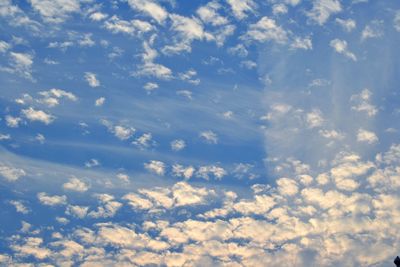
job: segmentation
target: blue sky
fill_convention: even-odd
[[[341,0],[232,0],[216,1],[133,0],[107,1],[81,0],[0,0],[0,266],[15,266],[389,266],[400,251],[400,230],[398,223],[400,208],[399,80],[400,5],[397,1]]]

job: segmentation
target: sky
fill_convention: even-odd
[[[394,258],[400,253],[400,54],[400,3],[396,0],[213,0],[203,1],[153,0],[0,0],[0,266],[259,266],[350,266],[392,266]]]

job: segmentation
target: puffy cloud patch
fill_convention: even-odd
[[[357,57],[351,52],[348,49],[348,45],[346,41],[344,40],[337,39],[333,39],[330,43],[330,45],[337,53],[342,54],[351,59],[354,61],[357,61]]]

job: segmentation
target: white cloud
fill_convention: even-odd
[[[130,127],[126,127],[119,125],[118,125],[114,127],[114,132],[115,136],[121,140],[126,140],[128,139],[134,134],[135,130],[134,128]]]
[[[95,106],[98,107],[102,106],[105,102],[106,101],[105,97],[101,97],[95,100]]]
[[[122,33],[130,35],[140,35],[143,33],[149,32],[155,29],[154,28],[150,23],[149,23],[145,21],[135,19],[130,21],[123,20],[118,17],[115,15],[103,23],[105,28],[113,33]]]
[[[159,88],[158,84],[156,83],[149,82],[145,84],[143,88],[148,92],[150,93],[151,92]]]
[[[281,178],[277,180],[278,189],[280,193],[280,194],[290,196],[292,196],[298,193],[299,189],[299,188],[296,181],[293,180],[288,178]]]
[[[376,115],[378,111],[376,107],[370,103],[372,93],[371,91],[367,89],[363,89],[361,93],[359,94],[352,95],[350,99],[353,104],[354,105],[350,108],[359,112],[364,112],[370,117],[372,117]]]
[[[172,150],[175,151],[179,151],[185,148],[186,146],[186,144],[184,140],[180,139],[175,139],[177,140],[174,140],[170,143],[171,147]]]
[[[170,55],[179,53],[183,51],[190,52],[191,50],[191,42],[194,40],[206,40],[208,41],[215,40],[214,36],[204,30],[203,25],[200,20],[195,17],[191,18],[175,14],[171,14],[170,17],[172,24],[170,29],[177,33],[173,45],[168,45],[163,48],[163,53]]]
[[[272,7],[272,12],[276,17],[276,15],[285,14],[288,12],[288,9],[286,5],[281,3],[279,4],[274,4]]]
[[[4,177],[7,180],[11,182],[17,181],[19,178],[27,175],[25,171],[22,169],[13,167],[8,165],[2,164],[0,164],[0,175]]]
[[[165,174],[165,163],[164,163],[160,161],[152,160],[148,163],[145,163],[144,166],[147,170],[158,175],[162,175],[161,176]]]
[[[9,49],[11,48],[11,45],[4,41],[0,40],[0,53],[4,53]]]
[[[126,183],[129,183],[130,181],[130,177],[126,174],[122,173],[119,173],[115,176],[117,176],[117,178]]]
[[[45,205],[49,206],[66,205],[67,203],[67,197],[64,195],[61,196],[55,195],[52,196],[45,193],[45,192],[41,192],[37,194],[37,197],[42,204]]]
[[[139,137],[132,142],[132,143],[141,149],[145,149],[155,145],[156,143],[152,138],[152,134],[150,133],[145,133]]]
[[[23,109],[21,112],[24,117],[31,121],[38,121],[43,123],[47,125],[51,123],[55,120],[55,117],[52,115],[45,112],[41,110],[36,110],[31,107],[27,108],[29,109]]]
[[[306,121],[309,128],[313,128],[318,127],[322,125],[324,121],[322,114],[322,112],[318,109],[313,109],[312,112],[307,113],[306,116]]]
[[[66,214],[69,215],[82,219],[83,218],[86,216],[89,209],[90,208],[86,206],[72,205],[68,205],[66,210]]]
[[[139,67],[137,71],[132,73],[132,75],[137,76],[146,76],[155,77],[161,79],[168,80],[172,79],[172,70],[167,67],[163,65],[155,63],[154,62],[155,58],[159,55],[155,49],[151,48],[147,42],[144,42],[143,45],[144,53],[143,51],[142,58],[143,64]]]
[[[20,122],[21,122],[21,118],[17,117],[14,117],[10,115],[7,115],[5,118],[7,126],[13,128],[14,128],[18,127]]]
[[[30,209],[26,207],[22,201],[12,200],[8,202],[10,203],[10,204],[14,206],[17,212],[24,214],[28,214],[30,211]]]
[[[172,188],[172,194],[175,201],[175,207],[194,205],[207,204],[207,198],[209,198],[216,195],[214,190],[209,190],[206,188],[197,187],[193,187],[185,182],[177,182]]]
[[[241,61],[240,64],[240,66],[250,70],[253,69],[257,68],[257,63],[253,61],[249,60],[244,60],[246,61]]]
[[[35,10],[39,12],[45,22],[52,23],[62,23],[68,18],[71,13],[75,13],[80,11],[80,4],[78,0],[29,0],[32,6]]]
[[[105,19],[109,16],[107,14],[100,12],[95,12],[91,14],[90,14],[89,18],[94,21],[100,21]]]
[[[198,8],[196,12],[197,14],[204,23],[207,23],[216,26],[224,25],[228,23],[228,19],[222,16],[218,13],[218,9],[220,9],[221,5],[217,2],[210,2],[205,5]]]
[[[341,133],[335,130],[319,130],[319,134],[325,138],[329,139],[342,140],[344,138],[344,134]]]
[[[212,144],[217,144],[218,142],[218,138],[217,134],[212,131],[208,130],[209,131],[205,131],[201,132],[199,136],[207,143]]]
[[[252,13],[255,11],[256,5],[252,0],[227,0],[227,1],[230,6],[235,17],[240,20],[245,18],[247,17],[247,13]]]
[[[9,134],[1,134],[0,132],[0,141],[6,140],[10,140],[11,139],[11,135]]]
[[[59,99],[64,98],[68,99],[72,101],[77,101],[78,98],[72,93],[59,89],[54,88],[48,91],[43,91],[39,92],[39,95],[43,96],[43,99],[38,100],[38,102],[42,103],[48,106],[49,107],[53,107],[59,104],[58,98]]]
[[[369,144],[373,144],[377,142],[378,142],[378,138],[374,132],[368,131],[363,129],[359,129],[357,135],[357,141],[361,142],[365,142]]]
[[[400,32],[400,11],[396,11],[393,21],[393,24],[395,25],[393,25],[396,30],[396,31]]]
[[[88,83],[90,87],[96,87],[100,86],[100,82],[97,78],[96,74],[91,72],[85,72],[85,73],[84,77],[87,82]]]
[[[356,28],[356,24],[355,20],[351,19],[343,19],[337,18],[336,17],[335,22],[343,28],[346,32],[350,32]]]
[[[228,48],[228,53],[233,54],[231,55],[236,55],[240,57],[247,57],[249,52],[243,44],[237,44],[236,46]]]
[[[133,193],[129,193],[124,196],[123,199],[127,201],[130,206],[135,210],[148,210],[152,208],[153,207],[153,203],[149,200],[138,195]]]
[[[188,100],[192,100],[193,99],[192,92],[188,90],[180,90],[176,92],[177,95],[182,96],[188,99]]]
[[[38,237],[28,237],[24,240],[24,244],[20,245],[15,244],[11,246],[12,251],[13,250],[23,257],[27,257],[32,256],[37,259],[41,260],[45,259],[51,255],[51,251],[47,248],[42,247],[43,239]]]
[[[12,72],[14,72],[28,79],[29,79],[33,80],[32,75],[32,70],[33,60],[34,56],[30,54],[26,53],[9,52],[10,57],[11,63],[10,63],[12,67]]]
[[[221,167],[213,165],[206,165],[208,166],[203,166],[199,167],[197,172],[196,173],[197,176],[207,180],[209,180],[211,174],[213,176],[218,180],[220,180],[227,174],[226,170]]]
[[[100,162],[96,159],[90,159],[89,161],[85,162],[85,166],[88,168],[97,167],[95,166],[100,166]]]
[[[307,13],[308,17],[320,25],[323,25],[329,18],[332,14],[335,14],[343,10],[342,9],[342,8],[339,0],[313,0],[313,6],[311,10]]]
[[[290,45],[290,48],[293,49],[299,49],[308,50],[312,50],[312,41],[309,36],[305,38],[295,37]]]
[[[89,186],[87,184],[75,177],[72,177],[69,181],[63,184],[63,188],[66,190],[80,192],[84,192],[88,190],[89,188]]]
[[[260,42],[273,41],[280,44],[286,43],[288,39],[288,35],[286,31],[281,27],[277,25],[275,20],[265,16],[261,18],[258,22],[254,24],[250,24],[249,28],[247,32],[243,37],[244,39],[258,41]]]
[[[88,213],[88,216],[94,218],[107,218],[114,217],[117,212],[121,207],[122,203],[115,201],[113,196],[108,194],[97,194],[96,196],[100,202],[100,206],[98,207],[96,211],[92,211]]]
[[[129,5],[134,9],[138,10],[151,17],[156,21],[161,24],[166,20],[168,16],[168,12],[154,1],[150,0],[128,0]]]
[[[179,73],[178,76],[181,80],[186,81],[192,84],[197,85],[200,83],[200,79],[194,77],[197,76],[197,72],[193,69],[190,69],[185,72]]]
[[[195,172],[195,168],[192,166],[185,167],[179,164],[174,164],[172,167],[172,172],[174,176],[178,177],[182,177],[186,179],[190,179],[194,174]]]
[[[351,52],[349,51],[347,45],[348,47],[346,40],[334,39],[330,42],[330,46],[335,49],[336,52],[340,54],[342,54],[351,59],[354,61],[357,61],[357,59],[355,55]]]
[[[363,30],[361,34],[361,40],[363,41],[367,39],[374,38],[378,38],[383,36],[383,21],[374,20],[367,25],[366,26]]]
[[[132,127],[128,126],[120,125],[114,125],[110,122],[106,120],[102,119],[101,122],[103,125],[107,127],[108,131],[109,131],[114,134],[117,138],[123,141],[128,139],[132,137],[136,131],[136,129]]]

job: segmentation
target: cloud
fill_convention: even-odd
[[[278,26],[275,20],[265,16],[260,19],[257,23],[249,25],[249,29],[243,37],[246,40],[251,40],[261,42],[273,41],[279,44],[285,44],[288,40],[288,35],[286,31],[282,27]]]
[[[240,20],[245,18],[247,17],[247,13],[252,13],[255,11],[256,5],[252,0],[242,0],[244,1],[238,0],[229,0],[227,1],[230,6],[235,17]]]
[[[73,177],[69,179],[69,181],[63,184],[63,188],[66,190],[80,192],[84,192],[88,190],[89,188],[89,186],[77,178],[75,177]]]
[[[145,21],[139,20],[134,20],[128,21],[120,19],[118,16],[115,15],[103,23],[105,28],[113,33],[122,33],[135,36],[136,35],[140,35],[143,33],[152,31],[154,28],[151,24]]]
[[[100,83],[98,79],[97,80],[97,75],[91,72],[85,72],[85,73],[84,77],[87,82],[91,88],[92,87],[95,88],[95,87],[99,87],[100,85]]]
[[[342,54],[351,59],[354,61],[357,61],[357,57],[351,52],[349,51],[347,45],[348,47],[346,40],[334,39],[332,41],[331,39],[330,45],[337,53]]]
[[[113,131],[115,135],[115,136],[121,140],[126,140],[128,139],[134,134],[135,130],[134,128],[130,127],[126,127],[119,125],[115,125]]]
[[[224,177],[227,173],[225,169],[221,167],[213,165],[209,165],[205,166],[200,166],[195,174],[199,177],[209,180],[210,176],[211,175],[215,177],[215,179],[220,180]]]
[[[227,24],[229,22],[227,18],[222,16],[218,13],[218,9],[222,8],[221,7],[220,3],[214,2],[210,2],[205,5],[200,7],[196,10],[196,13],[199,17],[204,23],[208,23],[214,26],[218,26]]]
[[[356,28],[356,24],[355,20],[351,19],[344,19],[336,18],[335,21],[338,25],[342,27],[346,32],[350,32],[354,30]]]
[[[150,0],[128,0],[129,5],[134,9],[135,9],[151,17],[156,21],[161,24],[166,20],[168,16],[168,12],[154,1]]]
[[[205,31],[203,25],[200,20],[194,17],[191,18],[175,14],[171,14],[170,17],[172,23],[171,26],[171,30],[177,33],[173,45],[168,45],[163,48],[163,53],[170,55],[179,53],[183,51],[190,52],[191,50],[191,42],[195,40],[205,40],[209,41],[214,40],[214,36],[211,34]]]
[[[67,203],[67,197],[64,195],[61,196],[57,195],[49,195],[44,192],[41,192],[37,194],[37,197],[42,204],[44,205],[51,206],[66,205]]]
[[[43,99],[40,99],[39,102],[45,104],[49,107],[53,107],[58,105],[59,103],[58,99],[65,98],[72,101],[77,101],[78,98],[72,93],[59,89],[54,88],[47,91],[43,91],[39,92],[39,95],[43,96]]]
[[[138,148],[142,149],[146,149],[152,146],[155,146],[156,144],[156,143],[152,138],[152,134],[150,133],[145,133],[132,142],[132,144],[136,145]]]
[[[290,48],[293,49],[299,49],[308,50],[312,50],[312,40],[308,37],[305,38],[295,37],[291,44],[290,43]]]
[[[194,174],[195,172],[195,168],[192,166],[185,167],[179,164],[174,164],[172,167],[172,172],[174,176],[178,177],[182,177],[186,179],[190,179]]]
[[[82,219],[82,218],[86,217],[87,213],[89,209],[90,208],[86,206],[72,205],[68,205],[66,210],[66,214],[69,215]]]
[[[11,135],[7,134],[0,134],[0,141],[5,140],[10,140],[11,139]]]
[[[105,101],[106,101],[105,97],[101,97],[95,100],[95,105],[96,107],[100,107],[100,106],[104,105]]]
[[[153,203],[149,200],[134,193],[129,193],[124,196],[123,199],[127,201],[130,206],[135,210],[148,210],[152,208],[153,207]]]
[[[396,31],[400,32],[400,11],[396,11],[393,21],[393,25],[396,30]]]
[[[0,53],[4,53],[11,48],[11,45],[8,43],[4,41],[0,40]]]
[[[21,121],[21,118],[17,117],[14,117],[10,115],[8,115],[5,117],[6,123],[6,125],[9,127],[13,128],[17,128],[19,125]]]
[[[18,180],[19,178],[27,175],[27,173],[22,169],[13,167],[9,165],[1,164],[0,162],[0,175],[4,177],[7,181],[13,182]]]
[[[308,17],[312,20],[316,22],[317,24],[322,25],[327,21],[332,14],[338,13],[343,10],[339,0],[313,0],[313,4],[312,8],[307,14]]]
[[[369,117],[373,117],[377,114],[378,110],[375,106],[370,103],[372,93],[371,91],[367,89],[363,89],[361,93],[352,95],[350,99],[353,106],[350,108],[359,112],[365,112]]]
[[[357,135],[357,141],[361,142],[365,142],[369,144],[373,144],[377,142],[378,142],[378,138],[374,132],[368,131],[363,129],[359,129]]]
[[[108,194],[97,194],[96,196],[98,199],[101,205],[98,207],[96,211],[92,211],[88,213],[88,216],[94,218],[107,218],[114,217],[118,210],[122,207],[122,203],[115,201],[113,196]]]
[[[100,166],[100,162],[96,159],[90,159],[89,161],[85,162],[85,167],[90,168],[98,166]]]
[[[11,247],[12,251],[13,250],[19,255],[23,257],[27,257],[32,256],[37,259],[42,260],[50,256],[51,252],[51,250],[41,246],[43,243],[43,239],[39,237],[28,237],[24,242],[24,243],[20,245],[14,244]]]
[[[306,121],[309,128],[312,128],[319,127],[323,124],[324,120],[322,114],[322,112],[318,109],[313,109],[312,111],[306,114]]]
[[[205,131],[201,132],[199,136],[207,143],[212,144],[217,144],[218,142],[218,138],[217,134],[212,131],[208,130],[209,131]]]
[[[31,107],[27,108],[29,109],[23,109],[21,112],[22,115],[27,119],[31,121],[38,121],[43,123],[47,125],[51,123],[55,120],[55,116],[52,115],[45,112],[41,110],[36,110]]]
[[[14,206],[17,212],[24,214],[28,214],[30,211],[30,209],[26,207],[22,201],[12,200],[10,200],[9,203]]]
[[[10,72],[14,72],[28,79],[33,80],[32,74],[32,70],[33,60],[34,56],[30,54],[26,53],[9,52],[10,58],[10,64],[12,68]]]
[[[165,66],[160,64],[154,63],[155,58],[159,55],[158,54],[156,50],[151,48],[147,42],[143,42],[143,47],[144,51],[142,55],[142,59],[143,65],[139,66],[138,70],[132,73],[133,76],[146,76],[155,77],[161,79],[168,80],[172,79],[172,70]]]
[[[95,12],[91,14],[90,14],[89,18],[94,21],[101,21],[107,18],[108,16],[107,14],[100,12]]]
[[[123,125],[115,125],[112,123],[108,121],[103,119],[101,122],[103,125],[107,127],[108,131],[114,134],[118,139],[123,140],[121,141],[127,140],[133,136],[136,131],[136,129],[132,127]]]
[[[184,140],[180,139],[175,139],[177,140],[174,140],[170,143],[171,147],[172,150],[175,151],[179,151],[185,148],[186,146],[186,144]]]
[[[158,84],[156,83],[149,82],[145,84],[143,88],[148,92],[150,93],[151,92],[159,88]]]
[[[368,39],[375,38],[379,38],[383,36],[383,21],[376,20],[372,20],[368,25],[366,25],[361,34],[361,40],[364,41]]]
[[[149,171],[158,175],[159,175],[163,176],[165,173],[165,163],[164,163],[160,161],[152,160],[148,163],[144,163],[144,167]]]
[[[35,10],[39,12],[45,22],[58,24],[64,22],[68,18],[71,13],[75,13],[80,11],[80,4],[78,0],[29,0],[32,6]]]

